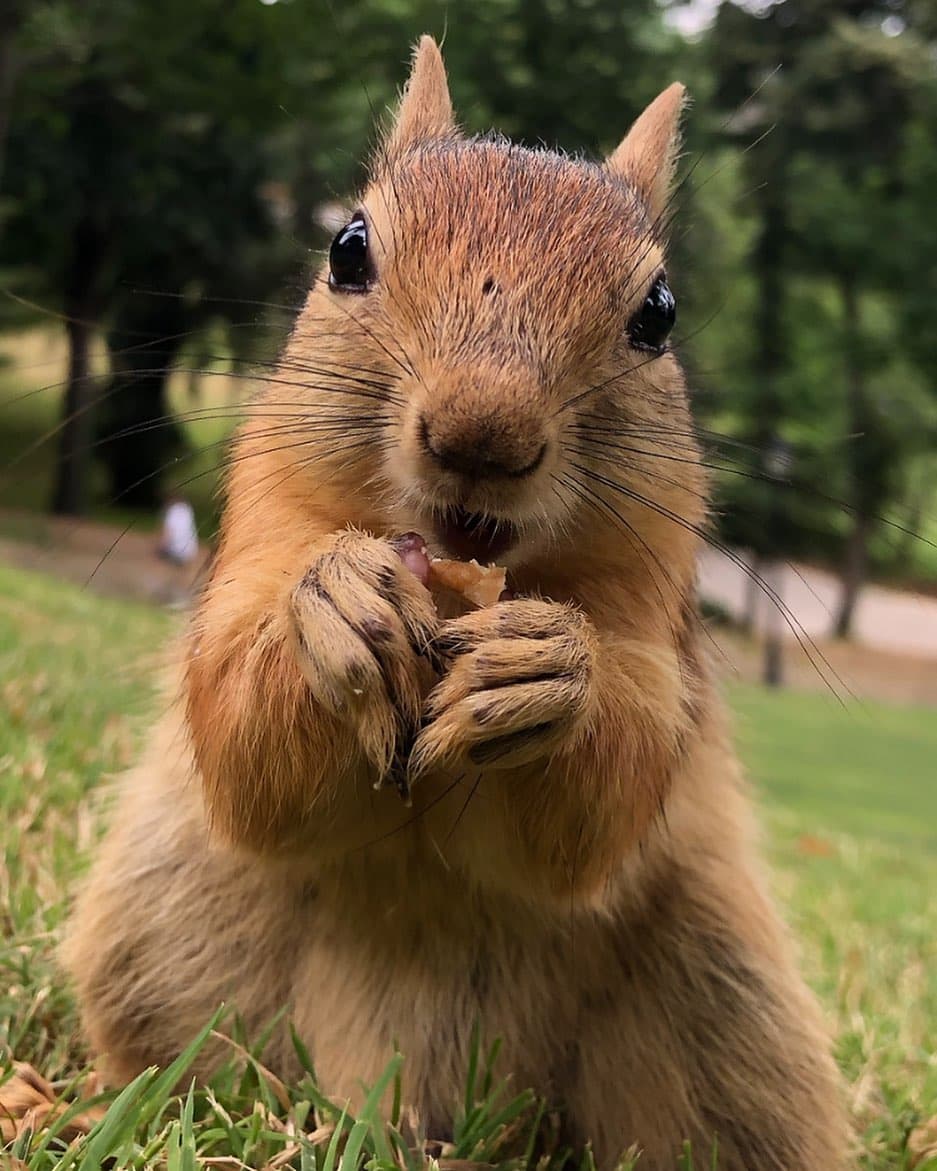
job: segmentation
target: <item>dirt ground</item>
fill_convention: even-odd
[[[800,645],[789,628],[784,627],[784,683],[808,691],[836,691],[840,696],[937,706],[937,599],[868,586],[859,605],[855,638],[845,643],[827,638],[836,583],[829,575],[802,565],[786,571],[783,595],[800,630]],[[100,593],[162,604],[184,604],[207,558],[189,570],[172,567],[157,556],[155,535],[93,522],[5,513],[1,521],[0,558],[4,563],[58,575]],[[763,653],[760,638],[749,639],[726,627],[708,625],[708,641],[718,671],[724,678],[752,681],[760,679]],[[707,552],[700,567],[703,592],[737,616],[744,610],[746,585],[743,571],[727,559]],[[758,625],[764,624],[768,606],[761,606]]]
[[[90,521],[36,515],[29,513],[4,513],[0,534],[0,561],[9,565],[54,574],[104,595],[165,604],[181,600],[189,593],[208,557],[200,556],[192,567],[176,567],[157,555],[157,535],[152,532],[139,532]]]

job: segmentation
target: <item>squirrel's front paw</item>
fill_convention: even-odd
[[[430,695],[424,711],[423,727],[409,758],[408,775],[411,782],[439,767],[464,767],[508,768],[550,755],[573,744],[591,707],[596,638],[589,620],[575,607],[537,600],[523,599],[506,601],[443,624],[435,641],[436,650],[451,667]]]
[[[297,660],[315,698],[323,707],[354,725],[362,750],[375,767],[380,783],[395,766],[402,772],[401,752],[412,742],[419,721],[427,674],[427,661],[435,657],[432,645],[438,622],[431,595],[404,564],[391,543],[352,530],[335,535],[329,547],[316,558],[293,591],[290,599]]]

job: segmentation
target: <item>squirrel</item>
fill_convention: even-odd
[[[716,1142],[722,1171],[830,1171],[845,1164],[850,1139],[831,1044],[763,875],[753,814],[707,654],[696,599],[696,561],[707,513],[707,485],[681,368],[668,340],[676,315],[664,261],[685,90],[676,82],[654,100],[601,165],[457,129],[439,47],[423,36],[395,115],[376,152],[367,186],[314,281],[273,377],[267,378],[233,442],[218,551],[184,638],[178,700],[157,724],[140,762],[122,781],[117,809],[69,924],[63,950],[90,1043],[114,1083],[176,1056],[222,1002],[236,1007],[249,1032],[270,1029],[263,1060],[284,1078],[300,1074],[283,1010],[311,1053],[323,1091],[357,1103],[398,1047],[404,1055],[404,1094],[431,1136],[444,1138],[460,1102],[475,1027],[502,1041],[497,1069],[558,1105],[569,1142],[591,1145],[599,1167],[610,1167],[634,1143],[646,1171],[670,1171],[688,1139],[706,1158]],[[511,590],[491,605],[448,614],[435,603],[418,547],[397,538],[419,532],[429,553],[505,566]],[[225,1055],[220,1041],[197,1059],[200,1077]]]

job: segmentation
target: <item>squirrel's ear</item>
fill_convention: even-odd
[[[395,121],[387,137],[384,147],[385,154],[393,155],[418,142],[450,135],[455,127],[444,63],[439,49],[433,37],[423,35],[413,50],[411,71],[398,107]]]
[[[634,186],[656,221],[663,213],[668,201],[681,142],[680,119],[686,100],[686,90],[682,84],[675,82],[660,94],[637,119],[623,140],[606,161],[605,166]]]

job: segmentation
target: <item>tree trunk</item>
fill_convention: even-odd
[[[102,436],[101,455],[108,472],[108,501],[118,507],[146,511],[156,511],[162,503],[162,474],[180,440],[179,426],[169,417],[167,390],[170,369],[138,375],[123,370],[117,373],[108,388],[109,400],[123,399],[130,409],[117,412],[109,422],[107,435]]]
[[[853,527],[847,541],[841,572],[842,592],[834,626],[835,637],[849,638],[856,606],[868,572],[868,544],[875,508],[871,507],[870,494],[874,495],[875,470],[866,466],[874,457],[879,438],[874,434],[875,422],[868,399],[865,370],[862,353],[862,330],[860,301],[855,277],[851,274],[842,274],[839,281],[843,312],[844,342],[848,427],[855,440],[848,447],[852,488],[852,509]]]
[[[787,238],[786,174],[784,165],[779,162],[758,193],[760,229],[753,259],[758,288],[755,326],[756,338],[755,366],[759,382],[758,389],[756,434],[761,450],[765,449],[777,433],[782,409],[778,391],[778,380],[784,368],[788,349],[785,336],[785,274],[784,267]]]
[[[170,373],[183,341],[189,338],[192,320],[181,296],[153,297],[132,294],[122,306],[107,339],[111,356],[112,378],[101,406],[98,436],[100,457],[109,472],[109,501],[129,509],[156,510],[162,504],[162,473],[183,440],[180,429],[170,411],[167,391]]]
[[[55,514],[79,516],[88,510],[88,478],[93,430],[94,385],[90,365],[90,348],[96,314],[95,288],[104,257],[104,239],[100,228],[89,215],[77,224],[73,235],[71,254],[64,284],[64,304],[69,353],[63,424],[60,436],[51,508]]]
[[[861,591],[866,579],[868,567],[868,541],[871,529],[871,523],[867,517],[856,516],[852,531],[849,536],[842,568],[842,592],[838,611],[835,620],[834,633],[836,637],[846,638],[850,635],[855,611]]]
[[[60,433],[56,476],[52,502],[53,514],[79,516],[86,514],[88,503],[88,470],[92,429],[91,408],[93,400],[93,388],[90,369],[90,346],[92,331],[90,324],[83,318],[71,315],[66,323],[68,342],[68,372],[64,408],[64,424]]]
[[[910,492],[903,532],[899,535],[893,559],[893,570],[899,577],[912,577],[914,555],[916,543],[921,539],[921,528],[934,497],[934,491],[929,479],[922,477],[920,482]]]
[[[25,14],[25,5],[15,0],[4,0],[4,4],[0,7],[0,191],[2,187],[3,169],[12,110],[14,89],[19,72],[19,62],[16,51],[16,38]]]

